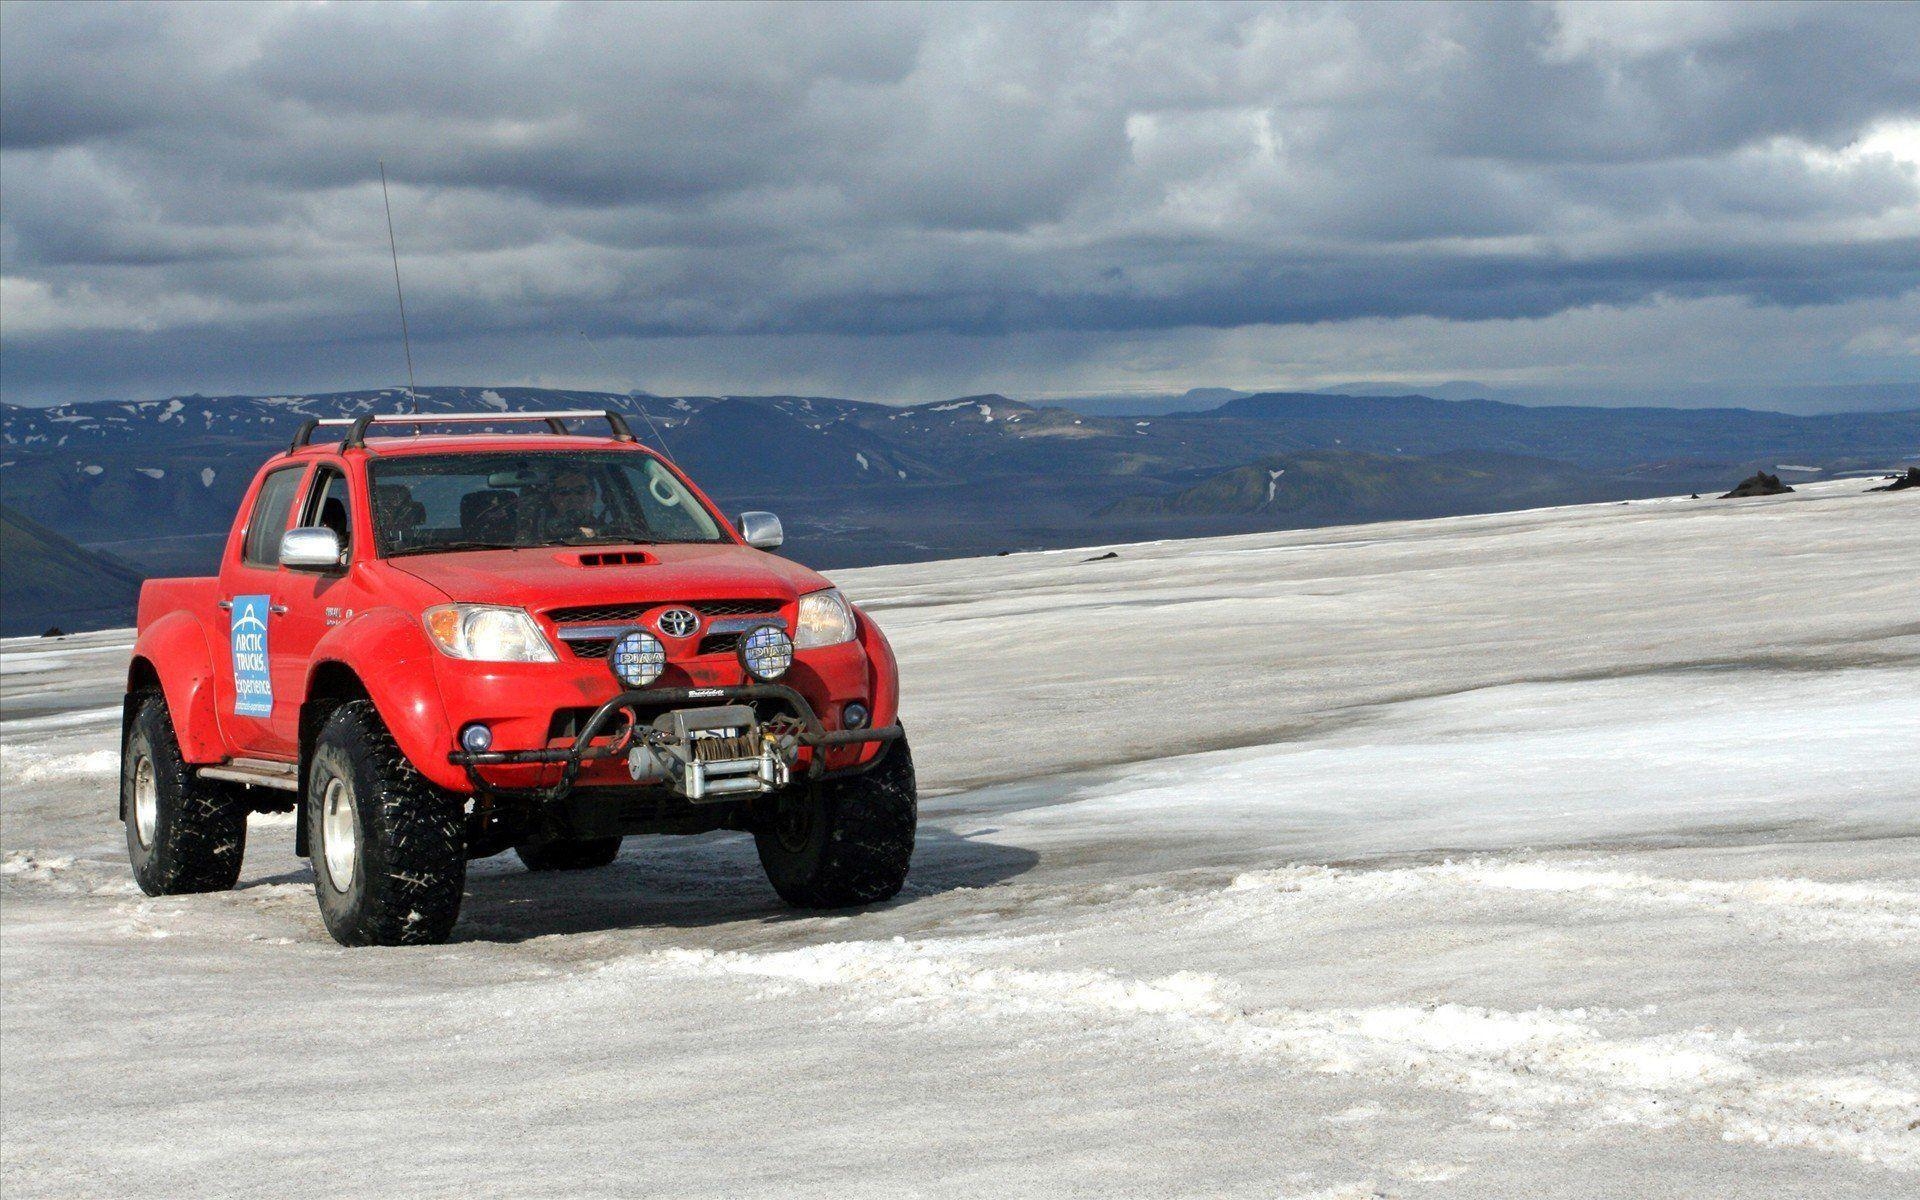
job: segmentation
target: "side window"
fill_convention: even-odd
[[[243,545],[243,560],[247,565],[259,567],[277,567],[281,539],[286,530],[304,468],[297,466],[278,470],[267,476],[257,496]]]
[[[301,527],[324,527],[332,530],[336,535],[344,552],[350,553],[351,530],[352,526],[348,482],[346,477],[337,467],[321,466],[308,492],[308,498],[299,523]]]

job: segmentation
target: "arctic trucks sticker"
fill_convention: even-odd
[[[272,712],[272,684],[268,665],[267,616],[270,610],[270,597],[266,595],[245,595],[233,597],[231,613],[231,635],[235,690],[235,713],[240,716],[269,717]]]

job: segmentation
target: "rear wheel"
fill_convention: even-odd
[[[552,841],[535,845],[515,846],[516,853],[529,871],[569,871],[604,867],[615,861],[621,849],[622,837],[613,837]]]
[[[331,714],[316,741],[304,806],[319,908],[329,933],[343,945],[418,945],[444,942],[457,918],[463,895],[466,858],[462,801],[422,778],[398,748],[369,701],[344,703]]]
[[[917,788],[910,752],[904,739],[891,744],[880,764],[865,773],[829,781],[782,797],[770,825],[754,833],[760,858],[773,887],[789,904],[805,908],[834,908],[874,903],[894,897],[904,884],[912,853],[917,822]]]
[[[226,890],[234,887],[243,861],[249,808],[236,789],[216,781],[199,779],[183,759],[163,695],[155,691],[140,700],[123,749],[121,792],[128,854],[136,884],[148,895],[170,895]]]

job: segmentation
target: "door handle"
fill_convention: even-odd
[[[273,604],[268,607],[271,615],[285,615],[288,611],[287,605]],[[217,602],[217,607],[225,611],[232,611],[232,601],[224,599]]]

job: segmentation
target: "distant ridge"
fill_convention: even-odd
[[[1846,471],[1886,470],[1920,458],[1920,412],[1801,416],[1736,409],[1537,407],[1481,399],[1197,389],[1177,399],[1212,407],[1157,415],[1101,416],[984,393],[906,407],[803,395],[677,396],[521,387],[431,386],[418,389],[423,412],[612,408],[627,413],[642,440],[660,440],[726,510],[769,509],[784,516],[790,555],[823,568],[1197,533],[1676,493],[1724,491],[1729,481],[1791,464],[1797,480]],[[0,498],[48,529],[81,544],[100,543],[142,572],[205,572],[254,472],[308,418],[400,410],[402,388],[334,393],[174,398],[30,408],[0,404]],[[1316,454],[1400,459],[1396,467],[1350,458],[1312,503],[1234,508],[1178,496],[1257,463]]]
[[[83,548],[4,504],[0,504],[0,559],[4,559],[4,570],[0,570],[0,636],[34,635],[56,626],[68,632],[131,624],[141,576],[125,566]]]
[[[1365,519],[1373,515],[1424,516],[1531,506],[1549,498],[1565,498],[1569,484],[1563,463],[1470,451],[1432,458],[1413,458],[1357,452],[1325,450],[1269,457],[1220,473],[1170,495],[1130,497],[1109,508],[1110,515],[1150,516],[1247,517],[1266,515],[1296,523]]]

